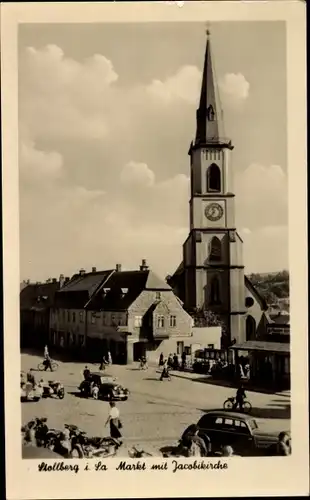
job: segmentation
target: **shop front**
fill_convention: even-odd
[[[290,344],[282,342],[256,341],[247,341],[241,344],[236,344],[230,348],[234,351],[234,363],[237,365],[240,359],[246,354],[249,360],[250,370],[249,378],[255,385],[268,388],[282,389],[286,389],[290,388]]]

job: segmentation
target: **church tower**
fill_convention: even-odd
[[[196,136],[189,149],[191,178],[190,216],[190,233],[183,247],[183,260],[185,284],[185,306],[187,310],[210,310],[219,315],[226,324],[226,335],[223,339],[223,347],[229,346],[233,339],[240,341],[245,340],[245,285],[242,241],[236,230],[235,215],[235,196],[233,190],[233,174],[231,162],[231,156],[233,148],[231,141],[225,137],[223,114],[220,101],[218,84],[215,73],[212,58],[210,35],[207,31],[207,38],[199,106],[197,112]]]

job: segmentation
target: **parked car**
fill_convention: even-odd
[[[89,397],[91,394],[91,388],[92,384],[96,384],[99,389],[98,398],[111,401],[112,400],[118,400],[123,401],[127,400],[129,395],[129,391],[121,385],[117,383],[113,377],[106,376],[99,372],[91,372],[87,379],[80,384],[79,389],[85,397]]]
[[[199,435],[204,439],[207,444],[210,439],[211,445],[211,454],[215,455],[221,452],[222,446],[228,445],[232,447],[236,455],[245,456],[256,456],[269,454],[268,449],[277,442],[279,432],[271,433],[267,433],[260,429],[256,420],[249,415],[230,411],[220,410],[218,411],[210,411],[203,415],[197,424],[199,431]],[[189,426],[185,431],[183,436],[193,427]]]

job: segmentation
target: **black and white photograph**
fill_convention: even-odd
[[[17,263],[18,297],[14,298],[18,323],[14,369],[21,383],[13,389],[19,411],[19,459],[40,471],[77,471],[86,460],[90,468],[100,463],[103,471],[113,462],[115,472],[143,470],[150,459],[157,470],[201,469],[224,463],[240,468],[233,458],[242,457],[249,466],[258,457],[270,467],[293,459],[295,442],[291,421],[295,388],[292,382],[292,337],[300,334],[291,326],[292,306],[291,282],[294,278],[290,247],[292,223],[289,175],[306,175],[306,163],[290,165],[289,138],[288,28],[285,19],[213,19],[208,10],[194,20],[123,21],[64,22],[19,22],[17,28],[17,172],[18,250]],[[306,233],[302,218],[298,230]],[[301,326],[300,339],[308,337]],[[302,138],[296,149],[304,150]]]

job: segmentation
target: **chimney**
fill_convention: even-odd
[[[49,283],[51,283],[51,278],[48,278],[46,281],[47,285]]]
[[[57,283],[57,278],[53,278],[52,281],[53,283]]]
[[[80,277],[81,276],[84,276],[85,274],[85,269],[81,268],[79,272]]]
[[[142,259],[142,264],[140,266],[140,271],[144,271],[148,270],[147,262],[146,259]]]
[[[92,267],[92,273],[95,273],[97,271],[96,267]]]
[[[69,282],[70,278],[71,277],[65,277],[65,283]]]
[[[60,288],[62,288],[65,282],[65,279],[63,274],[61,274],[59,278],[59,282]]]
[[[30,283],[30,279],[27,279],[26,284],[29,285]]]
[[[116,272],[121,272],[122,268],[121,264],[119,263],[117,264],[116,265]]]

